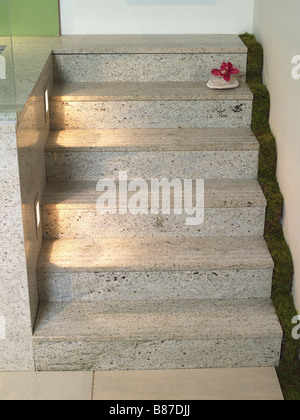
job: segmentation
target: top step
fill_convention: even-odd
[[[97,35],[93,36],[66,36],[60,37],[54,48],[54,73],[56,82],[103,82],[150,81],[154,82],[181,81],[207,81],[211,75],[211,70],[221,65],[223,61],[230,62],[240,69],[240,79],[245,80],[246,76],[247,54],[247,48],[237,35],[112,35]]]
[[[61,36],[55,45],[53,51],[54,55],[67,54],[120,54],[155,53],[164,54],[197,53],[214,54],[218,53],[247,54],[247,48],[237,35],[226,35],[192,34],[190,35],[83,35]]]

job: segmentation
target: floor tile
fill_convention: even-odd
[[[214,369],[192,370],[164,371],[147,371],[95,372],[94,390],[93,394],[95,400],[283,400],[283,397],[276,372],[274,368],[245,368],[241,369]]]
[[[0,372],[0,400],[91,400],[92,394],[93,376],[93,372],[32,372],[20,373],[18,372],[8,373]]]

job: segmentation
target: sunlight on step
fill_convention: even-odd
[[[86,269],[91,268],[95,270],[99,267],[102,272],[105,267],[111,268],[116,267],[122,268],[131,261],[136,259],[137,249],[134,245],[132,248],[128,240],[126,247],[121,244],[118,244],[118,239],[116,239],[115,247],[111,239],[106,240],[104,239],[98,241],[96,240],[82,241],[81,244],[76,243],[76,247],[74,247],[74,239],[67,240],[56,240],[51,243],[51,247],[47,256],[48,261],[50,266],[54,266],[66,269],[70,268],[73,272],[79,269]]]

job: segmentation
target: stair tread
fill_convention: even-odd
[[[105,54],[112,54],[155,53],[224,53],[242,53],[247,54],[247,48],[237,35],[231,34],[213,35],[203,34],[169,35],[145,35],[84,35],[60,36],[57,41],[53,49],[54,54]]]
[[[253,95],[246,83],[242,81],[237,89],[221,90],[212,90],[207,87],[205,82],[103,82],[84,82],[55,84],[52,89],[51,94],[51,101],[77,102],[78,101],[184,101],[207,100],[253,100]]]
[[[56,152],[85,151],[117,152],[154,151],[210,151],[227,150],[229,151],[258,150],[259,146],[258,142],[250,128],[183,128],[181,129],[102,129],[72,130],[52,130],[46,145],[46,153]]]
[[[282,331],[274,309],[269,299],[246,299],[218,300],[186,300],[150,302],[146,301],[124,302],[82,302],[60,303],[45,303],[40,305],[33,338],[35,342],[48,341],[55,341],[104,342],[133,341],[204,340],[231,340],[271,338],[282,338]]]
[[[98,272],[119,271],[126,272],[151,271],[183,271],[229,269],[244,269],[273,268],[274,264],[263,237],[240,237],[208,237],[190,238],[186,237],[154,238],[102,238],[80,239],[63,239],[44,241],[42,247],[38,267],[39,271],[56,272]]]
[[[266,207],[267,202],[259,184],[256,180],[205,180],[205,208],[228,208],[251,207]],[[58,209],[95,209],[96,204],[99,197],[100,193],[96,191],[97,182],[83,181],[78,182],[52,182],[47,184],[43,199],[43,205],[44,209],[49,209],[53,208]],[[195,199],[196,189],[194,184],[193,193],[195,206]],[[171,193],[171,206],[174,207],[173,195]],[[150,193],[151,180],[148,182],[149,197]]]

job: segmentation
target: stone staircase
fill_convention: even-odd
[[[55,85],[50,97],[52,130],[46,148],[46,158],[48,182],[43,201],[43,219],[44,241],[38,266],[40,305],[33,338],[37,370],[183,369],[219,367],[276,366],[281,352],[282,331],[270,299],[273,268],[273,262],[263,238],[266,202],[257,180],[258,144],[250,128],[253,96],[245,82],[247,49],[237,36],[192,36],[130,36],[62,37],[54,51]],[[171,214],[149,214],[148,203],[140,207],[142,214],[101,214],[97,211],[98,181],[104,178],[115,180],[117,195],[119,191],[118,178],[120,171],[127,171],[128,180],[143,179],[150,188],[151,179],[205,179],[204,221],[200,226],[186,225],[184,214],[177,214],[178,201],[175,193],[170,202]],[[231,61],[241,69],[241,87],[232,91],[210,91],[205,85],[211,69],[226,61]]]

